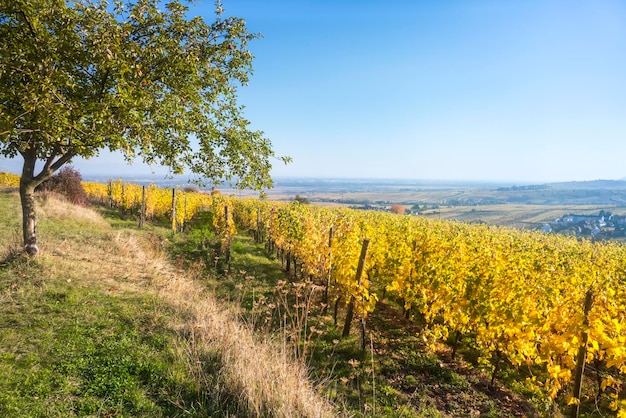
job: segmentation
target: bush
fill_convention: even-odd
[[[187,193],[199,193],[199,189],[197,187],[193,186],[187,186],[183,188],[183,191]]]
[[[69,166],[62,169],[56,174],[48,180],[43,183],[38,187],[38,191],[58,193],[66,197],[67,200],[71,203],[87,207],[88,201],[87,195],[82,185],[82,177],[80,173],[72,167]]]
[[[308,198],[303,196],[301,196],[297,194],[295,197],[294,201],[297,201],[302,204],[309,204],[310,202]]]
[[[405,214],[405,210],[404,206],[397,204],[393,204],[390,209],[391,214],[392,213],[399,214]]]

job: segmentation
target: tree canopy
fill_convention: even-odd
[[[237,101],[237,88],[247,83],[251,74],[253,57],[247,44],[259,35],[248,33],[244,19],[224,16],[220,2],[216,3],[215,22],[207,23],[200,17],[189,17],[189,8],[179,1],[142,0],[109,2],[101,0],[0,0],[0,154],[11,158],[21,156],[24,160],[21,188],[23,210],[25,195],[74,157],[93,157],[103,149],[122,152],[129,161],[139,155],[146,163],[167,166],[174,175],[187,170],[215,183],[229,181],[239,187],[262,188],[271,187],[270,168],[274,153],[270,143],[260,131],[251,130]],[[43,163],[38,172],[35,167],[37,160]]]
[[[168,166],[173,173],[180,173],[186,168],[213,181],[234,180],[238,186],[260,188],[270,186],[270,159],[273,155],[271,145],[261,132],[249,130],[236,99],[237,86],[248,82],[253,57],[247,48],[248,42],[258,36],[247,32],[244,19],[223,16],[221,6],[217,4],[215,21],[208,25],[201,17],[187,18],[188,8],[178,1],[164,3],[156,0],[118,1],[111,5],[104,1],[76,0],[0,0],[0,153],[9,157],[35,157],[44,162],[43,177],[75,156],[92,157],[102,149],[121,150],[129,160],[139,154],[147,163]]]

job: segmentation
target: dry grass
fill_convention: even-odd
[[[301,365],[296,363],[278,346],[268,341],[260,342],[250,329],[238,321],[236,313],[218,303],[204,287],[174,269],[159,248],[142,246],[133,235],[126,236],[116,235],[115,243],[125,254],[124,258],[135,271],[131,276],[138,277],[146,275],[152,278],[152,289],[157,290],[162,298],[178,310],[180,316],[190,318],[189,322],[179,324],[180,334],[186,336],[198,358],[207,353],[217,351],[221,359],[223,377],[229,393],[239,393],[248,413],[254,416],[299,417],[329,417],[337,415],[328,403],[322,399],[309,385],[306,371]]]
[[[103,287],[113,294],[120,292],[150,293],[162,301],[163,311],[154,314],[167,317],[171,327],[178,330],[179,338],[178,352],[200,384],[216,380],[206,375],[209,371],[202,364],[203,359],[220,358],[219,380],[226,394],[240,394],[238,399],[229,399],[237,403],[237,410],[246,416],[299,417],[326,417],[337,416],[331,405],[317,394],[307,381],[307,371],[283,352],[278,344],[260,340],[248,327],[238,321],[236,313],[216,301],[209,291],[189,273],[178,270],[169,261],[159,238],[149,239],[135,231],[111,229],[103,218],[93,210],[72,205],[54,197],[49,197],[40,203],[39,218],[54,218],[60,229],[53,233],[47,232],[41,246],[44,260],[51,270],[64,273],[74,286]],[[63,226],[79,223],[94,232],[88,242]]]
[[[87,207],[78,206],[71,203],[61,196],[53,193],[39,193],[38,216],[52,218],[81,221],[97,225],[101,227],[108,224],[99,213],[92,209]]]

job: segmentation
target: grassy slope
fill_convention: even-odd
[[[302,368],[293,364],[273,346],[258,343],[248,329],[238,322],[235,315],[218,304],[204,286],[172,266],[161,251],[166,235],[157,228],[147,232],[134,230],[133,225],[117,221],[113,226],[93,211],[77,208],[52,199],[41,203],[39,211],[39,232],[42,256],[35,259],[26,259],[18,255],[20,217],[15,193],[0,190],[0,306],[0,416],[28,416],[55,417],[80,416],[334,416],[330,407],[309,388]]]

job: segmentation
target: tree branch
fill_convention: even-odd
[[[98,95],[100,101],[102,101],[104,95],[105,87],[106,89],[106,84],[110,75],[110,70],[111,69],[107,68],[103,77],[101,81],[100,88]]]
[[[21,73],[25,75],[31,75],[28,73],[23,69],[18,67],[12,66],[7,66],[12,70]]]
[[[30,133],[40,132],[42,130],[38,129],[20,129],[13,131],[9,130],[2,132],[0,132],[0,136],[8,135],[12,133],[17,133],[19,136],[19,134]]]
[[[50,168],[51,168],[53,172],[57,170],[75,156],[75,153],[69,152],[60,157],[55,163],[52,164]]]
[[[39,40],[32,24],[28,18],[26,14],[23,10],[19,10],[19,12],[22,16],[24,20],[28,26],[31,34],[35,40],[39,43]]]
[[[63,97],[60,96],[56,90],[52,90],[52,93],[57,100],[59,104],[63,105],[64,106],[69,109],[72,109],[73,106],[65,101]]]
[[[40,173],[33,178],[36,182],[40,183],[48,179],[56,171],[75,156],[75,153],[69,152],[63,154],[57,161],[53,162],[58,154],[55,152],[47,159],[43,168]]]
[[[34,179],[39,180],[41,176],[41,181],[45,180],[48,177],[53,173],[50,171],[50,167],[54,159],[58,155],[56,151],[55,150],[47,159],[39,175],[37,175]]]

